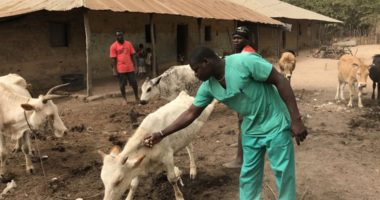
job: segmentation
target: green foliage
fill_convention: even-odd
[[[366,30],[376,25],[377,21],[380,21],[380,0],[283,0],[283,1],[291,4],[297,6],[331,17],[340,20],[344,22],[344,29],[347,30],[355,29]]]

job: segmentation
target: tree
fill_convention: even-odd
[[[343,26],[343,30],[345,31],[354,29],[358,29],[364,31],[368,31],[372,27],[376,26],[377,22],[380,21],[379,15],[380,13],[380,0],[282,0],[285,2],[328,16],[339,20],[344,22]]]

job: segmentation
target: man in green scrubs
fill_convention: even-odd
[[[243,160],[240,176],[240,200],[259,200],[261,193],[265,153],[267,152],[271,167],[274,173],[279,194],[278,200],[296,200],[294,150],[291,136],[295,137],[297,145],[307,137],[307,131],[303,123],[289,82],[258,54],[236,54],[228,56],[222,61],[210,48],[200,47],[195,50],[190,59],[190,64],[198,79],[203,81],[191,106],[174,121],[171,125],[159,132],[148,135],[143,141],[146,146],[151,147],[167,136],[191,124],[201,113],[207,105],[211,103],[214,98],[223,103],[243,116],[243,121],[241,125],[242,134]]]

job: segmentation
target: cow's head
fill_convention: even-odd
[[[134,158],[130,158],[123,156],[121,156],[120,152],[120,148],[115,147],[111,150],[110,154],[106,154],[100,151],[98,152],[102,157],[103,161],[103,165],[101,171],[101,179],[104,185],[105,189],[104,196],[103,200],[119,200],[127,189],[131,186],[132,179],[136,177],[139,169],[138,167],[141,163],[145,157],[145,155]]]
[[[290,81],[292,76],[293,68],[294,70],[293,64],[287,63],[283,65],[281,65],[281,70],[285,78]]]
[[[159,87],[159,83],[161,79],[161,76],[153,79],[149,80],[149,78],[146,79],[141,87],[142,93],[140,99],[140,103],[143,105],[147,104],[149,101],[151,99],[159,95],[160,93]]]
[[[352,66],[355,70],[356,74],[356,78],[358,82],[358,88],[361,89],[365,88],[366,86],[367,80],[369,73],[369,65],[366,65],[362,63],[361,64],[353,63]]]
[[[292,76],[292,74],[295,68],[296,61],[295,57],[295,53],[293,51],[289,50],[283,53],[282,54],[279,63],[278,62],[281,71],[285,78],[290,81]]]
[[[29,122],[33,129],[43,130],[48,132],[54,130],[54,134],[58,137],[62,137],[67,131],[67,129],[60,117],[59,112],[57,106],[53,103],[52,99],[60,98],[65,96],[60,95],[56,95],[50,94],[55,90],[68,84],[64,84],[62,85],[56,86],[49,90],[46,95],[41,95],[37,98],[33,98],[27,103],[20,105],[26,111],[30,111],[31,113],[28,118],[28,122]]]

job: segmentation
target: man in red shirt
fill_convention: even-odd
[[[111,45],[110,50],[111,64],[112,68],[116,70],[119,81],[120,89],[122,96],[124,100],[123,104],[126,105],[127,101],[125,89],[126,83],[127,79],[133,89],[136,101],[137,102],[139,101],[138,92],[138,85],[136,79],[135,71],[135,67],[137,63],[136,59],[135,50],[131,42],[124,40],[124,36],[123,32],[116,32],[116,41]]]
[[[235,53],[256,53],[256,50],[252,47],[252,43],[250,39],[251,34],[248,28],[244,26],[240,26],[238,27],[237,27],[232,35],[233,40],[232,40],[234,48]],[[238,133],[237,154],[235,159],[231,161],[224,164],[223,165],[224,167],[231,168],[240,168],[242,164],[243,160],[243,154],[241,138],[241,131],[240,129],[243,118],[238,114],[239,131]]]

